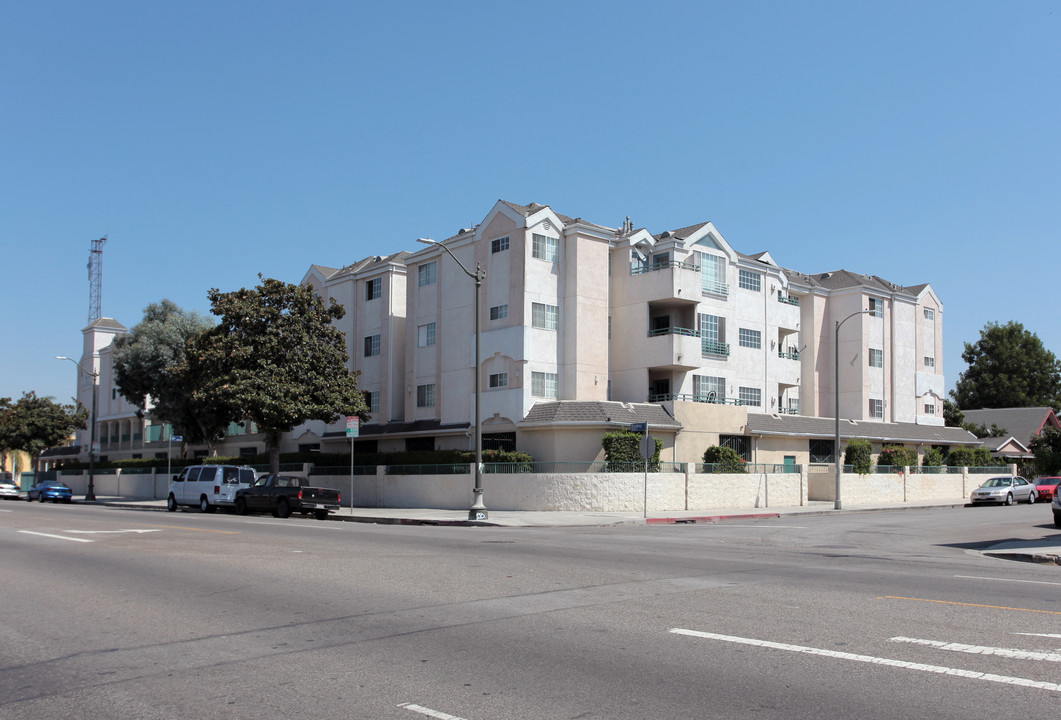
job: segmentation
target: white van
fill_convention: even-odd
[[[232,506],[236,491],[250,486],[255,482],[256,474],[252,468],[227,465],[196,465],[184,468],[179,475],[175,475],[170,484],[167,500],[167,509],[172,512],[180,506],[198,506],[202,512],[213,512],[217,506]]]

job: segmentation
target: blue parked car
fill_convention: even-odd
[[[72,499],[72,489],[64,483],[56,481],[45,481],[31,487],[27,493],[27,501],[37,500],[42,503],[49,500],[55,503],[71,503]]]

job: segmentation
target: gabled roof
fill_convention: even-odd
[[[1020,440],[1025,447],[1035,435],[1039,434],[1046,425],[1050,425],[1061,428],[1061,423],[1050,406],[1045,407],[966,410],[963,413],[967,422],[985,426],[989,431],[992,425],[1002,428],[1009,434]]]
[[[524,217],[528,217],[544,209],[549,208],[566,224],[573,222],[577,219],[575,219],[564,215],[557,212],[548,205],[542,205],[533,202],[528,205],[521,205],[500,199],[499,201],[519,213]]]
[[[127,328],[119,322],[112,318],[106,317],[100,317],[90,323],[85,329],[86,330],[95,328],[98,329],[102,329],[122,331],[127,331]]]
[[[548,401],[536,403],[518,425],[525,429],[531,426],[584,425],[609,426],[624,426],[636,423],[647,423],[650,431],[654,428],[675,431],[681,429],[682,425],[671,416],[662,405],[647,403],[628,403],[605,401]]]
[[[654,236],[658,240],[662,239],[675,238],[685,240],[692,236],[698,231],[711,223],[705,221],[700,223],[675,230],[664,232]]]
[[[961,445],[976,446],[982,443],[973,434],[961,428],[905,423],[889,423],[848,420],[840,421],[840,438],[856,438],[884,442],[923,443],[935,445]],[[835,419],[790,415],[778,415],[758,413],[748,413],[747,429],[750,434],[821,438],[826,439],[835,437]]]

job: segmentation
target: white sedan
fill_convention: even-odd
[[[990,503],[1011,505],[1015,502],[1024,501],[1035,504],[1037,497],[1035,485],[1024,478],[1019,476],[1011,477],[994,477],[987,480],[978,488],[973,491],[970,499],[973,504],[982,503]]]
[[[10,480],[0,479],[0,498],[7,499],[19,499],[20,493],[18,486]]]

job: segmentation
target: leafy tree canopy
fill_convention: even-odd
[[[1031,438],[1030,447],[1035,456],[1036,468],[1041,475],[1054,476],[1061,474],[1061,429],[1049,425],[1040,433]]]
[[[0,442],[6,450],[22,450],[29,454],[35,467],[40,456],[46,449],[63,444],[74,430],[85,428],[89,411],[79,404],[60,405],[48,397],[39,397],[33,391],[23,394],[21,399],[12,404],[9,398],[3,398],[0,402]]]
[[[213,407],[229,408],[230,421],[252,420],[266,437],[272,471],[278,472],[280,435],[309,419],[332,423],[344,414],[368,417],[363,395],[358,388],[357,375],[345,367],[348,359],[344,336],[332,323],[345,315],[344,308],[333,300],[327,308],[311,287],[258,277],[263,281],[255,288],[223,293],[216,289],[210,290],[211,311],[221,319],[218,325],[193,339],[186,364],[189,372],[197,373],[200,383],[192,393],[194,401]]]
[[[1047,351],[1038,337],[1025,329],[1021,323],[1011,321],[1003,325],[988,323],[982,331],[980,339],[974,344],[965,343],[962,358],[968,365],[967,370],[961,374],[951,395],[960,409],[965,409],[1051,406],[1057,409],[1061,408],[1061,364],[1052,352]]]
[[[175,434],[184,436],[186,443],[214,442],[221,437],[228,423],[228,413],[194,402],[192,390],[200,380],[184,366],[188,342],[212,327],[213,320],[196,312],[187,312],[168,299],[145,307],[143,320],[126,335],[120,336],[114,342],[114,364],[116,384],[123,397],[143,410],[150,404],[153,418],[173,425]]]

